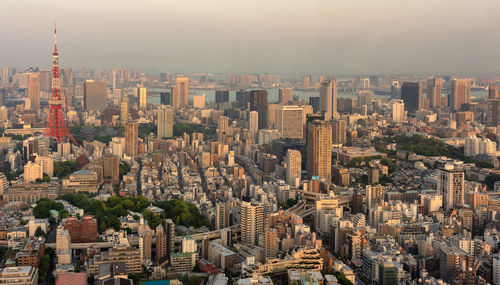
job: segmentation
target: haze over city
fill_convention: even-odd
[[[438,74],[493,75],[498,71],[500,37],[498,23],[499,0],[472,1],[461,0],[419,1],[382,0],[338,1],[301,1],[297,0],[281,1],[227,1],[223,0],[207,1],[128,1],[71,1],[3,0],[0,12],[0,33],[2,37],[0,52],[0,62],[6,65],[26,68],[31,65],[50,67],[50,58],[46,55],[52,44],[49,33],[55,21],[59,26],[62,66],[76,68],[81,67],[110,69],[116,66],[150,72],[266,72],[290,75],[299,74]]]

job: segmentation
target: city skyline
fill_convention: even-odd
[[[150,72],[264,72],[284,74],[423,74],[496,75],[496,63],[500,57],[494,50],[499,40],[483,35],[493,35],[497,30],[494,19],[500,3],[493,1],[484,1],[478,4],[468,1],[451,1],[408,3],[401,4],[394,0],[350,2],[342,1],[337,3],[322,1],[307,2],[289,1],[284,5],[278,1],[266,2],[237,2],[218,0],[209,4],[198,1],[184,1],[179,4],[151,1],[137,5],[129,1],[106,1],[97,8],[87,3],[67,3],[60,1],[22,1],[6,1],[0,20],[0,33],[5,34],[4,47],[0,57],[3,66],[24,67],[36,65],[47,69],[50,65],[46,52],[52,43],[47,36],[55,21],[59,25],[62,66],[111,69],[116,66]],[[31,21],[16,21],[16,14],[37,20]],[[146,19],[143,21],[129,21],[132,17]],[[259,21],[252,17],[258,13]]]

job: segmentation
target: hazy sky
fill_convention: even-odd
[[[297,74],[442,74],[500,74],[500,0],[252,0],[52,0],[0,0],[0,66],[26,67],[31,66],[49,67],[51,60],[53,23],[57,21],[61,63],[61,67],[111,68],[115,66],[153,72],[261,72]]]

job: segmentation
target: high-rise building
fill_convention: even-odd
[[[139,107],[141,108],[145,108],[147,105],[147,91],[146,87],[140,86],[138,86],[137,89],[137,96],[139,99]]]
[[[104,110],[107,106],[107,97],[106,82],[95,82],[92,80],[87,80],[84,84],[84,110],[88,111]]]
[[[164,229],[161,223],[156,227],[155,231],[156,237],[156,264],[160,264],[161,260],[166,256],[167,256],[167,247],[166,234]]]
[[[215,102],[218,103],[224,103],[229,102],[229,91],[225,90],[219,90],[215,91]]]
[[[460,110],[463,104],[470,102],[470,79],[452,79],[450,83],[449,107],[456,111]]]
[[[275,228],[271,228],[267,230],[266,230],[264,234],[264,257],[267,259],[271,259],[276,258],[278,253],[279,247],[279,242],[278,233],[276,229]]]
[[[160,95],[160,103],[163,105],[168,105],[172,106],[172,97],[171,93],[167,92],[161,92]]]
[[[173,100],[173,105],[174,109],[182,107],[188,106],[189,88],[189,79],[186,77],[180,77],[176,79],[176,85],[172,87],[171,92]]]
[[[225,116],[221,116],[219,117],[218,126],[218,141],[223,143],[225,136],[229,134],[229,118]]]
[[[311,96],[313,97],[309,97],[309,105],[311,105],[313,109],[313,113],[316,113],[320,111],[320,97],[319,97]]]
[[[287,184],[297,187],[299,186],[301,175],[301,167],[302,159],[300,151],[291,149],[287,149],[286,160],[286,178]]]
[[[392,105],[392,116],[393,122],[398,123],[402,122],[404,119],[405,109],[405,105],[403,100],[394,100],[393,104]]]
[[[292,102],[292,89],[290,88],[279,88],[279,103],[283,105],[287,105],[291,100]]]
[[[152,257],[151,253],[152,245],[152,231],[148,229],[139,233],[139,247],[141,251],[142,260],[145,261],[151,261],[151,257]]]
[[[215,228],[218,230],[225,228],[229,226],[230,218],[230,212],[231,208],[229,203],[225,203],[222,201],[218,200],[216,201]]]
[[[416,111],[423,109],[424,103],[423,104],[422,85],[420,82],[403,82],[401,89],[401,99],[403,100],[405,109],[409,114],[415,114]]]
[[[437,191],[442,194],[443,198],[443,209],[446,211],[456,208],[464,204],[465,179],[464,170],[455,169],[453,165],[447,164],[443,169],[439,169],[438,172]]]
[[[126,123],[125,130],[125,153],[130,157],[135,158],[138,154],[138,122],[133,121],[129,121]]]
[[[329,183],[331,180],[332,144],[332,127],[330,123],[323,121],[315,120],[308,123],[307,130],[308,131],[307,138],[307,171],[308,177],[317,176],[326,179]]]
[[[335,144],[344,144],[346,143],[347,123],[345,120],[336,120],[332,121],[332,143]]]
[[[498,91],[498,86],[496,85],[491,85],[490,84],[489,89],[488,107],[487,120],[489,125],[492,126],[496,126],[500,125],[500,99]]]
[[[27,94],[28,92],[28,97],[31,101],[31,109],[36,110],[40,110],[40,80],[39,73],[29,73],[28,76],[28,87]]]
[[[245,110],[248,110],[249,107],[248,107],[250,100],[250,91],[242,90],[240,90],[236,92],[236,98],[239,107]]]
[[[175,223],[170,219],[166,219],[165,226],[166,240],[166,244],[167,256],[170,256],[175,250]]]
[[[442,78],[431,77],[427,79],[427,98],[429,101],[429,106],[431,109],[440,108],[441,106],[441,100]]]
[[[124,126],[125,126],[128,121],[129,117],[129,98],[127,97],[125,97],[121,99],[120,106],[120,115],[121,125]]]
[[[249,114],[249,130],[255,132],[257,132],[259,128],[258,127],[258,112],[256,111],[250,111]]]
[[[0,85],[4,88],[8,86],[10,84],[9,71],[8,67],[2,67],[2,72],[1,79],[2,85]]]
[[[252,90],[250,94],[250,110],[253,111],[257,111],[258,115],[259,129],[263,129],[267,128],[268,120],[268,95],[266,90]]]
[[[263,205],[262,203],[242,201],[241,206],[241,239],[242,243],[250,245],[255,245],[258,243],[259,235],[264,234],[264,218]]]
[[[157,127],[157,137],[160,138],[169,138],[173,137],[173,110],[171,106],[165,105],[160,105],[159,110],[158,108]]]
[[[328,121],[333,118],[337,117],[337,90],[336,81],[330,80],[326,80],[321,82],[320,91],[320,111],[324,112],[325,116],[325,120]]]
[[[288,105],[290,106],[278,106],[276,114],[276,126],[279,132],[282,137],[293,138],[303,138],[303,108],[299,106]]]
[[[113,184],[118,184],[119,182],[119,166],[120,160],[119,156],[113,155],[105,155],[100,159],[102,160],[103,170],[103,176],[105,179],[109,179]]]
[[[51,177],[53,176],[54,162],[54,158],[50,156],[40,156],[40,155],[36,157],[35,162],[37,164],[41,165],[43,173]]]

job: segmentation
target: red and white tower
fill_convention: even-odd
[[[62,110],[62,104],[60,86],[59,72],[58,63],[59,63],[57,46],[56,27],[54,30],[54,45],[53,60],[52,75],[51,94],[51,98],[49,101],[50,106],[48,119],[46,127],[44,133],[45,136],[49,136],[55,139],[58,143],[65,142],[67,138],[75,144],[77,144],[73,137],[67,128]]]

